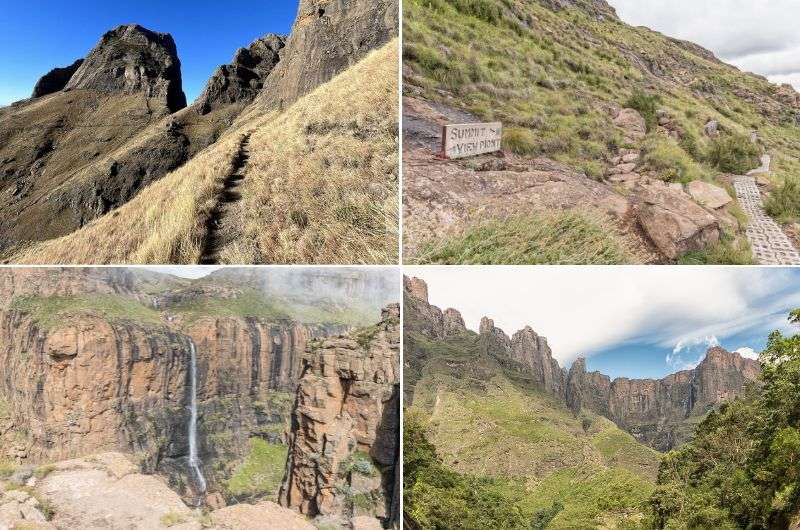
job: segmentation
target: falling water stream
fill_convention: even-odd
[[[190,418],[188,434],[189,444],[189,466],[194,471],[197,485],[200,493],[204,493],[207,487],[206,482],[199,465],[200,461],[198,457],[197,442],[197,374],[196,350],[194,342],[190,342],[191,364],[190,368],[191,372],[191,385]]]

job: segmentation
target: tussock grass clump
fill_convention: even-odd
[[[701,251],[693,251],[681,256],[678,260],[678,265],[752,265],[756,264],[751,248],[748,242],[743,238],[724,237],[720,242]]]
[[[645,143],[643,147],[643,163],[664,181],[687,183],[693,180],[702,179],[705,175],[702,169],[674,140],[660,136],[651,136]]]
[[[658,123],[657,111],[661,98],[656,94],[649,94],[637,89],[626,102],[625,106],[636,110],[642,115],[645,120],[646,126],[648,131],[652,131]]]
[[[784,180],[783,184],[772,190],[769,196],[765,202],[765,209],[768,214],[782,222],[797,222],[800,218],[800,178],[796,177],[791,177]]]
[[[760,149],[746,136],[735,133],[714,138],[710,143],[707,154],[707,160],[713,166],[726,173],[743,174],[760,166]]]
[[[514,153],[522,155],[534,155],[537,151],[537,143],[533,132],[528,129],[517,127],[508,127],[503,130],[503,136],[502,140],[503,148],[509,150]]]
[[[617,264],[629,262],[630,258],[620,237],[612,230],[588,216],[573,212],[557,212],[493,221],[468,229],[462,234],[439,243],[430,244],[422,250],[418,262],[422,264],[505,264],[514,265],[537,264]]]

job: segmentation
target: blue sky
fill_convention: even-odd
[[[446,267],[406,268],[404,274],[424,278],[428,283],[431,303],[443,308],[453,307],[461,311],[469,328],[477,330],[481,316],[488,316],[509,335],[527,325],[546,338],[562,366],[568,366],[579,356],[586,356],[589,369],[601,371],[613,377],[660,377],[698,364],[709,346],[718,344],[730,350],[740,350],[753,357],[764,347],[767,335],[774,329],[790,332],[796,331],[787,322],[788,311],[800,307],[800,269],[744,267],[559,267]]]
[[[244,2],[225,2],[201,0],[72,0],[68,2],[51,0],[0,0],[0,106],[28,97],[39,77],[55,67],[67,65],[87,54],[105,32],[121,24],[136,23],[154,31],[171,33],[176,42],[182,66],[184,90],[190,103],[196,98],[217,66],[230,62],[237,49],[268,33],[288,34],[297,13],[298,0],[275,0]]]

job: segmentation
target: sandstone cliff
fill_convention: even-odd
[[[585,360],[579,359],[573,363],[568,375],[567,404],[575,411],[585,408],[606,416],[641,441],[659,450],[667,451],[686,441],[692,432],[685,423],[687,419],[701,417],[722,402],[743,395],[748,384],[756,380],[760,372],[758,361],[744,358],[737,353],[716,347],[708,350],[705,358],[696,368],[672,374],[660,380],[619,378],[612,381],[609,377],[597,372],[586,373]]]
[[[0,458],[26,465],[84,456],[103,451],[122,451],[135,455],[143,472],[165,474],[173,488],[190,501],[225,505],[225,482],[249,453],[251,438],[258,437],[273,445],[286,441],[283,432],[292,412],[289,396],[294,392],[309,361],[303,358],[311,343],[348,332],[352,326],[327,320],[325,311],[317,312],[320,321],[302,323],[287,316],[250,316],[229,310],[247,302],[255,308],[273,299],[221,281],[214,291],[212,279],[182,280],[130,269],[0,269],[0,403]],[[388,343],[399,324],[386,315],[386,329],[375,326],[352,340],[375,342],[363,355],[398,354],[397,342]],[[196,368],[197,454],[206,487],[191,473],[188,465],[193,363]],[[374,425],[366,421],[360,447],[373,443],[376,462],[384,465],[386,433],[379,417]],[[364,360],[364,367],[377,382],[381,370],[390,370],[384,377],[395,382],[400,378],[394,366],[382,361],[374,367]],[[362,401],[356,400],[348,404],[358,410]],[[202,284],[193,292],[192,283]]]
[[[385,308],[381,323],[345,336],[327,339],[313,345],[303,360],[303,372],[298,389],[289,440],[290,450],[286,474],[280,495],[281,504],[324,521],[347,525],[357,518],[399,527],[398,512],[400,348],[399,305],[395,304]]]
[[[659,450],[666,451],[687,440],[691,433],[691,423],[724,401],[743,395],[748,384],[756,380],[761,370],[758,362],[720,348],[711,348],[702,362],[694,369],[676,373],[659,380],[618,378],[614,380],[598,372],[587,372],[584,358],[576,360],[567,373],[554,358],[546,339],[537,334],[531,327],[526,327],[510,337],[485,316],[480,323],[478,339],[484,352],[498,359],[503,365],[524,373],[526,377],[577,413],[583,408],[606,417],[644,443]],[[456,310],[448,309],[445,314],[451,314],[450,334],[445,333],[447,319],[438,308],[429,304],[427,297],[427,285],[421,279],[404,277],[405,343],[413,345],[417,334],[456,347],[448,338],[475,335],[458,324],[464,321]],[[406,403],[413,403],[413,388],[427,359],[407,355],[405,359]]]

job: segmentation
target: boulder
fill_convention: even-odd
[[[645,120],[637,110],[629,108],[623,108],[617,115],[613,121],[615,125],[623,129],[626,136],[634,140],[643,139],[647,132]]]
[[[621,161],[624,163],[634,163],[639,161],[640,155],[637,153],[629,153],[622,156]]]
[[[732,199],[726,190],[718,186],[703,181],[695,180],[686,185],[686,192],[699,204],[707,208],[714,209],[721,208],[732,202]]]
[[[379,520],[373,517],[361,516],[357,516],[352,521],[352,530],[382,530],[383,528]]]
[[[704,127],[704,133],[709,137],[716,137],[719,133],[719,123],[715,120],[709,120]]]
[[[638,222],[644,231],[659,250],[669,259],[674,259],[690,251],[701,250],[720,240],[720,229],[718,219],[684,195],[673,190],[664,185],[649,184],[637,186],[633,198]]]
[[[230,506],[211,512],[211,519],[215,528],[222,530],[255,530],[267,528],[279,528],[287,530],[315,530],[314,526],[303,517],[291,510],[280,506],[272,502],[267,501],[256,505],[240,504]]]

